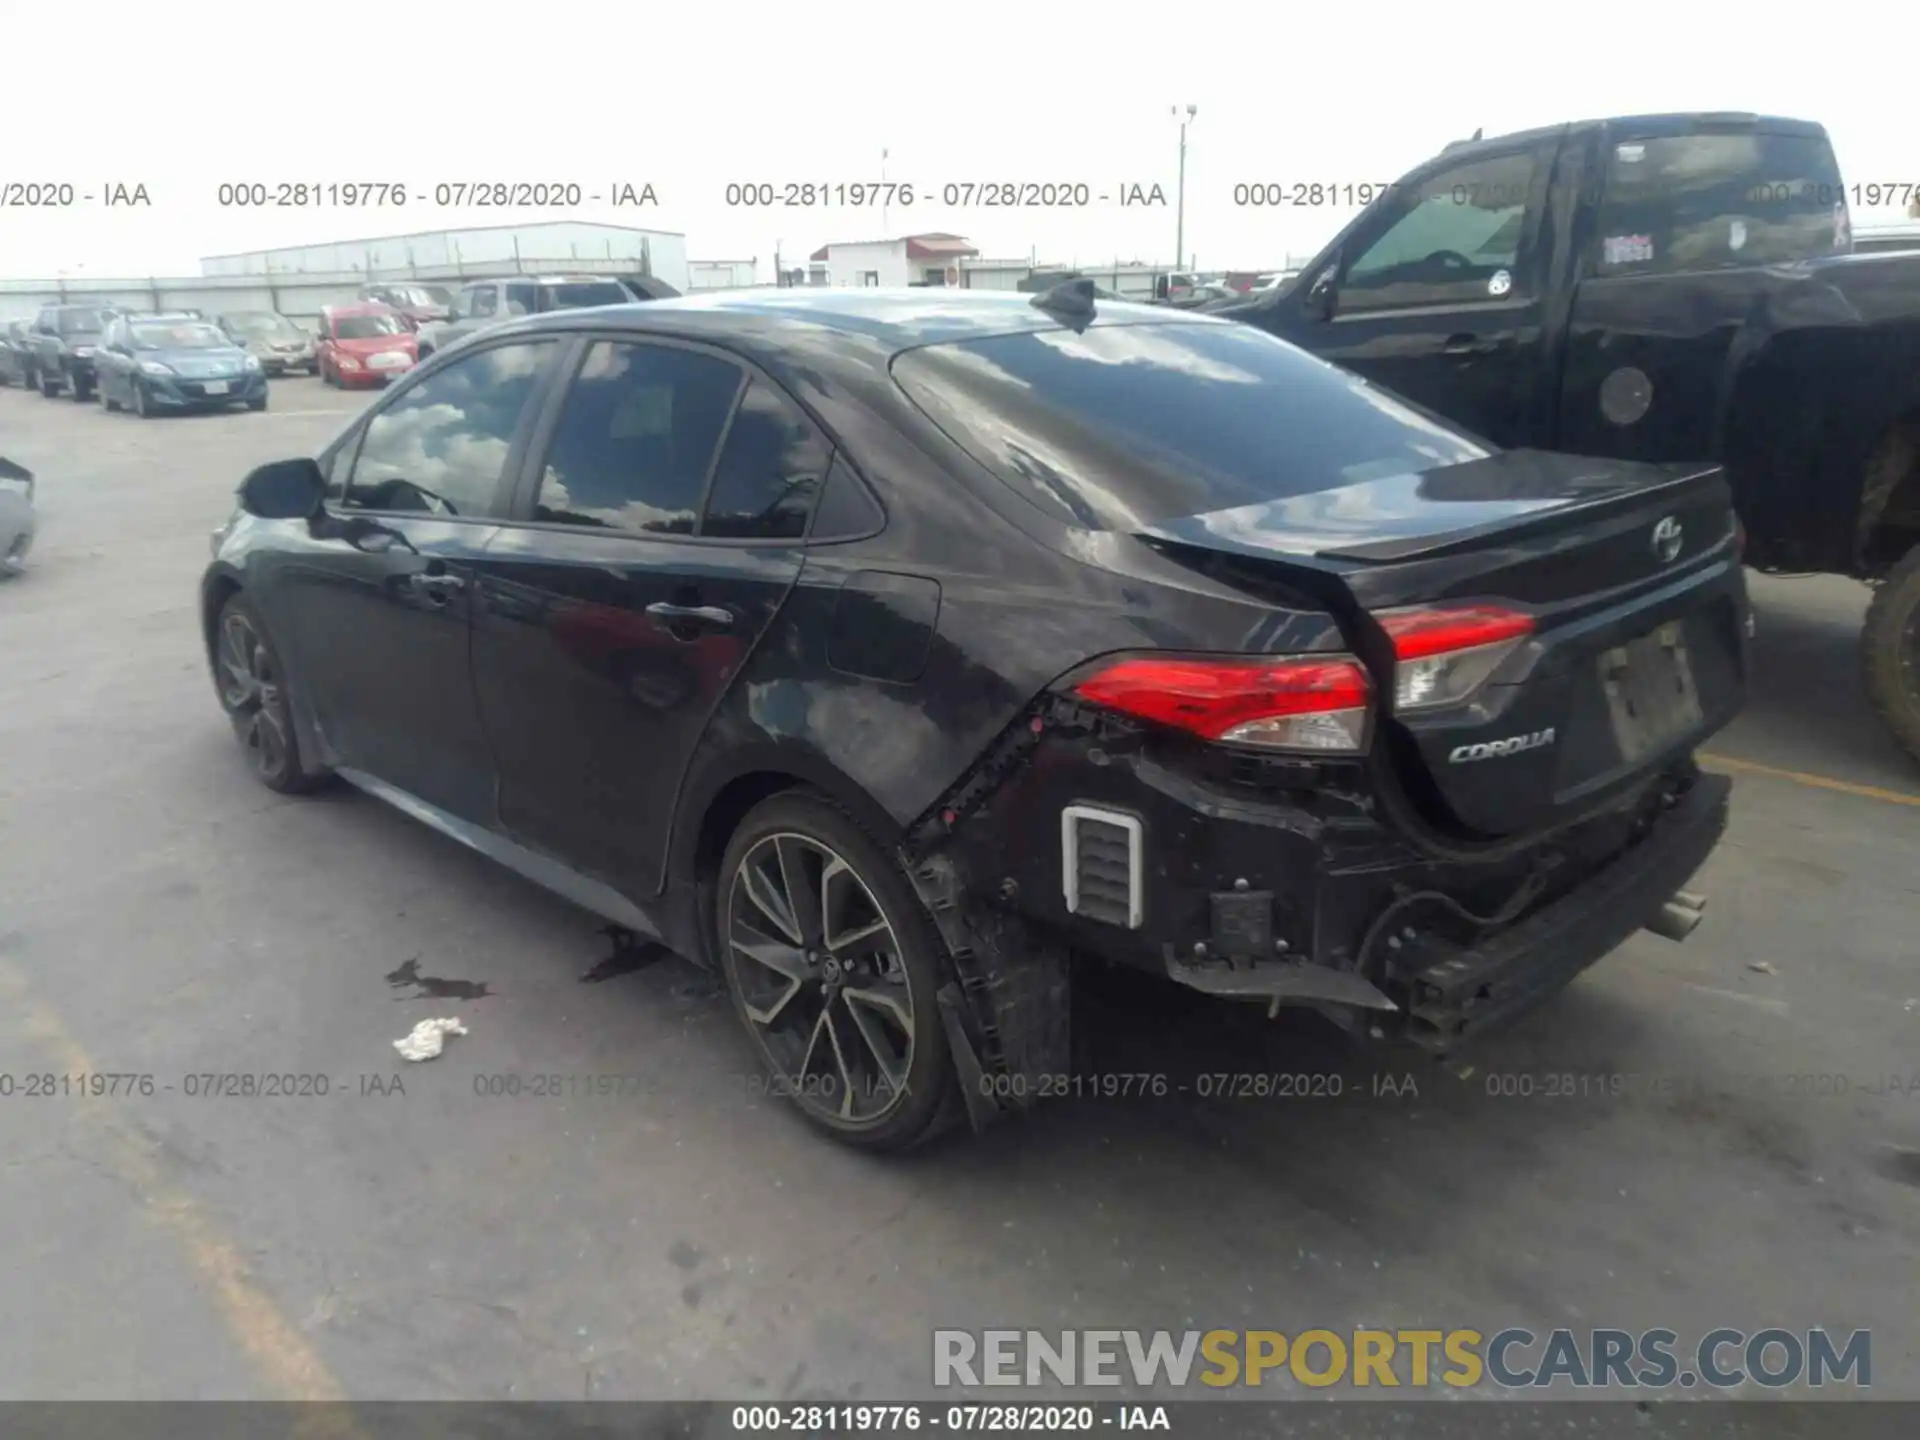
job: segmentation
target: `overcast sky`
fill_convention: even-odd
[[[209,2],[192,7],[15,5],[6,19],[7,50],[40,61],[8,65],[0,183],[55,181],[98,195],[112,182],[147,187],[150,208],[0,209],[0,277],[197,275],[202,254],[564,216],[682,231],[692,260],[759,258],[766,280],[777,244],[790,265],[820,244],[922,230],[959,231],[987,254],[1092,265],[1116,258],[1168,262],[1174,252],[1178,106],[1197,105],[1187,156],[1186,248],[1202,268],[1267,268],[1317,248],[1351,212],[1338,206],[1274,211],[1234,205],[1236,182],[1388,181],[1456,137],[1609,114],[1688,109],[1758,110],[1824,121],[1849,182],[1920,182],[1920,94],[1912,80],[1920,5],[1837,0],[1821,9],[1817,33],[1703,0],[1608,5],[1440,6],[1379,0],[1368,6],[988,4],[717,5],[538,12],[423,3],[340,9]],[[659,207],[526,213],[435,208],[435,184],[493,180],[577,182],[588,193],[652,184]],[[947,209],[937,202],[946,183],[1084,180],[1094,195],[1159,184],[1164,208]],[[728,181],[875,181],[885,175],[922,191],[910,208],[755,210],[725,204]],[[222,182],[402,182],[415,199],[401,209],[236,210],[217,203]],[[1901,209],[1856,207],[1855,225],[1902,219]]]

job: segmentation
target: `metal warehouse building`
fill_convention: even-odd
[[[203,278],[357,274],[371,278],[457,280],[461,275],[510,269],[536,272],[572,269],[645,271],[684,291],[689,289],[685,236],[681,233],[575,221],[554,222],[433,231],[206,257],[201,262]]]

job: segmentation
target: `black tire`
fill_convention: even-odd
[[[40,392],[43,398],[50,399],[56,398],[60,392],[60,387],[54,379],[46,374],[41,374],[39,384]]]
[[[151,417],[151,411],[146,399],[145,388],[136,376],[131,382],[132,406],[132,411],[138,418],[145,420]]]
[[[94,396],[94,388],[89,384],[79,379],[75,379],[70,382],[72,399],[77,403],[86,403],[92,400]]]
[[[289,681],[263,622],[243,591],[226,600],[215,623],[213,675],[217,697],[248,757],[255,774],[266,787],[284,795],[308,792],[326,781],[326,773],[310,774],[303,764],[291,711]]]
[[[750,811],[731,837],[719,870],[715,913],[717,958],[735,1009],[775,1087],[819,1130],[848,1145],[875,1151],[899,1151],[926,1142],[960,1118],[954,1070],[937,1001],[950,964],[930,920],[891,854],[848,813],[815,790],[792,790],[773,796]],[[840,960],[812,930],[832,929],[835,917],[811,927],[790,903],[785,912],[805,934],[800,946],[755,896],[744,871],[750,864],[764,876],[801,875],[800,894],[815,894],[814,907],[836,911],[845,925],[844,954],[859,972],[839,973]],[[729,937],[750,932],[763,954],[780,953],[793,972],[749,958]],[[882,940],[862,943],[872,932],[871,913],[887,928]],[[844,866],[837,884],[825,872],[827,854]],[[736,931],[736,901],[752,924]],[[903,1056],[892,1043],[911,1037]]]
[[[268,407],[268,397],[263,396],[257,400],[249,400],[246,407],[253,412],[264,412]]]
[[[1861,646],[1862,677],[1873,707],[1901,747],[1914,759],[1920,762],[1920,546],[1910,551],[1877,586],[1862,629]]]

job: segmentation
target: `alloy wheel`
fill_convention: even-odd
[[[219,655],[221,696],[257,772],[268,779],[281,773],[290,755],[290,724],[284,688],[271,654],[246,615],[229,611],[223,622]]]
[[[914,1057],[914,1002],[897,935],[871,889],[847,860],[814,836],[783,831],[763,838],[744,854],[732,878],[727,910],[729,959],[741,1004],[753,1034],[796,1103],[837,1128],[864,1127],[882,1121],[903,1102]]]

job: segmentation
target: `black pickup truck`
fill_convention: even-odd
[[[1852,253],[1851,203],[1881,203],[1884,186],[1844,184],[1826,131],[1815,123],[1749,115],[1675,114],[1580,122],[1455,144],[1410,173],[1352,221],[1291,284],[1254,301],[1207,308],[1251,323],[1387,387],[1499,444],[1656,462],[1717,461],[1726,467],[1745,532],[1747,562],[1762,571],[1846,573],[1875,586],[1862,643],[1863,678],[1874,703],[1902,745],[1920,759],[1920,253]]]

